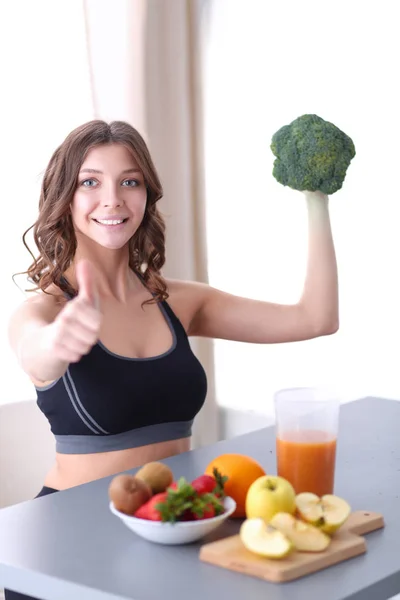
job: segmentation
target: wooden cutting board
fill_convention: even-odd
[[[384,520],[382,514],[364,511],[356,511],[351,513],[345,524],[335,533],[329,546],[325,551],[317,553],[310,553],[295,551],[285,558],[278,560],[261,557],[247,550],[241,541],[239,535],[232,536],[201,546],[199,554],[200,560],[221,567],[263,579],[273,582],[287,582],[304,576],[333,565],[366,552],[367,546],[363,535],[384,527]]]

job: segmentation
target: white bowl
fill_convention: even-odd
[[[112,513],[121,519],[124,524],[142,538],[156,543],[173,545],[191,543],[203,537],[220,526],[236,509],[236,502],[230,497],[225,497],[224,502],[225,512],[212,518],[190,521],[185,521],[172,523],[155,521],[148,520],[126,515],[115,508],[111,501],[109,506]]]

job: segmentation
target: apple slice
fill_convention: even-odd
[[[289,539],[281,532],[268,524],[261,518],[251,518],[245,520],[242,524],[240,530],[240,538],[245,547],[250,551],[261,556],[274,559],[279,559],[288,555],[293,549],[293,545]]]
[[[310,524],[304,522],[290,514],[281,512],[274,515],[270,522],[271,526],[277,529],[289,539],[297,550],[309,552],[320,552],[325,550],[329,545],[331,540],[329,536],[319,529]]]
[[[351,509],[350,505],[342,498],[330,494],[320,497],[312,493],[306,492],[296,495],[296,507],[299,514],[303,520],[317,527],[326,533],[331,535],[341,527],[350,515]]]

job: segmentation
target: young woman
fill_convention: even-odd
[[[261,344],[297,341],[335,333],[338,327],[338,290],[336,262],[328,209],[328,198],[320,193],[305,193],[309,219],[309,249],[307,273],[303,293],[297,305],[283,305],[234,296],[201,283],[165,280],[161,272],[165,260],[164,224],[156,203],[162,196],[162,187],[145,142],[137,131],[126,123],[94,120],[73,130],[53,155],[44,175],[39,204],[39,216],[32,229],[39,253],[27,272],[37,291],[17,309],[10,322],[10,341],[22,367],[36,387],[38,405],[48,419],[56,442],[56,458],[39,495],[50,493],[139,466],[149,461],[162,459],[189,449],[192,422],[204,403],[207,387],[205,372],[191,350],[188,340],[189,336],[203,336]],[[7,600],[25,597],[7,592]]]

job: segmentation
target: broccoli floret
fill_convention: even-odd
[[[320,191],[326,194],[333,194],[341,188],[348,168],[352,159],[355,155],[355,147],[351,138],[334,125],[313,114],[305,114],[279,130],[272,136],[271,150],[276,157],[273,168],[273,175],[279,183],[294,189],[302,191]]]

